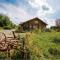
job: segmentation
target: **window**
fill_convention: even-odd
[[[38,24],[38,21],[35,21],[36,24]]]

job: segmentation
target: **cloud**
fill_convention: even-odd
[[[36,12],[36,16],[39,16],[45,18],[43,17],[47,15],[45,14],[50,14],[54,13],[54,11],[52,7],[48,4],[47,0],[32,0],[34,1],[30,0],[28,1],[31,6],[39,10]]]
[[[48,18],[47,15],[53,15],[54,12],[55,12],[52,6],[47,2],[47,0],[14,0],[12,4],[12,0],[10,0],[8,1],[9,3],[4,2],[4,3],[0,3],[0,13],[2,13],[8,15],[11,19],[15,23],[17,24],[17,23],[19,23],[30,19],[30,18],[32,18],[36,16],[36,17],[39,17],[40,19],[43,19],[45,22],[47,20],[50,22],[50,20],[45,18]],[[4,0],[3,0],[4,1]],[[7,0],[6,1],[7,1]]]
[[[46,15],[52,15],[56,12],[55,11],[52,6],[48,3],[48,0],[35,0],[31,1],[33,0],[28,0],[29,4],[33,7],[32,8],[38,9],[35,13],[35,15],[42,19],[43,19],[43,21],[47,22],[48,26],[48,27],[56,25],[55,24],[55,23],[54,19],[48,19],[48,16]]]
[[[50,28],[52,26],[56,26],[56,23],[54,19],[48,19],[47,22],[49,25],[46,27]]]
[[[15,24],[16,22],[16,24],[24,21],[32,17],[32,16],[28,14],[26,10],[19,6],[17,6],[10,4],[0,4],[0,13],[2,13],[8,15]]]
[[[29,0],[29,4],[31,4],[33,8],[34,7],[39,7],[46,3],[46,0],[32,0],[34,1],[30,0]]]

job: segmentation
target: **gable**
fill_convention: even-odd
[[[36,18],[31,19],[20,24],[20,25],[30,22],[34,23],[35,20],[35,23],[41,22],[42,24],[46,25],[48,24],[44,22],[40,19],[36,17]]]

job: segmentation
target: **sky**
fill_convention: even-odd
[[[55,25],[55,21],[56,19],[60,19],[60,6],[59,8],[60,4],[60,0],[0,0],[0,13],[3,14],[4,14],[10,17],[11,21],[15,23],[16,24],[18,24],[27,20],[37,17],[41,19],[48,24],[49,28],[50,26],[54,26]]]

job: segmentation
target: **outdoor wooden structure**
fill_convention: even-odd
[[[40,19],[36,17],[36,18],[31,19],[20,24],[20,30],[21,32],[25,31],[29,31],[35,29],[41,29],[41,30],[45,28],[46,28],[46,26],[47,24]]]
[[[17,38],[14,32],[11,32],[7,31],[6,33],[6,30],[4,34],[4,32],[0,32],[0,51],[8,53],[7,54],[7,59],[9,56],[11,60],[11,53],[10,55],[11,51],[10,53],[11,50],[16,48],[19,47],[20,47],[19,50],[21,54],[21,56],[20,56],[22,60],[30,60],[30,53],[28,45],[29,43],[28,42],[28,38],[31,36],[27,33],[22,36],[20,33],[18,37],[20,38]]]
[[[0,51],[5,52],[3,51],[7,51],[8,52],[8,56],[10,56],[10,50],[13,49],[17,48],[18,44],[18,39],[19,38],[15,37],[14,32],[10,32],[10,35],[13,35],[11,36],[9,36],[9,32],[8,33],[7,37],[6,35],[7,33],[6,32],[4,33],[0,32]],[[6,34],[5,35],[5,33],[6,33]]]
[[[11,54],[10,54],[11,52],[10,52],[13,49],[17,48],[17,46],[20,47],[19,50],[21,54],[20,57],[22,60],[30,60],[30,50],[29,50],[28,44],[29,44],[28,38],[30,37],[30,33],[26,33],[26,34],[24,34],[23,36],[20,34],[19,36],[20,36],[20,38],[17,38],[14,32],[9,32],[8,30],[7,32],[4,33],[4,32],[0,32],[0,51],[2,51],[2,52],[7,52],[7,59],[9,57],[11,59]],[[7,32],[8,32],[8,33]]]

